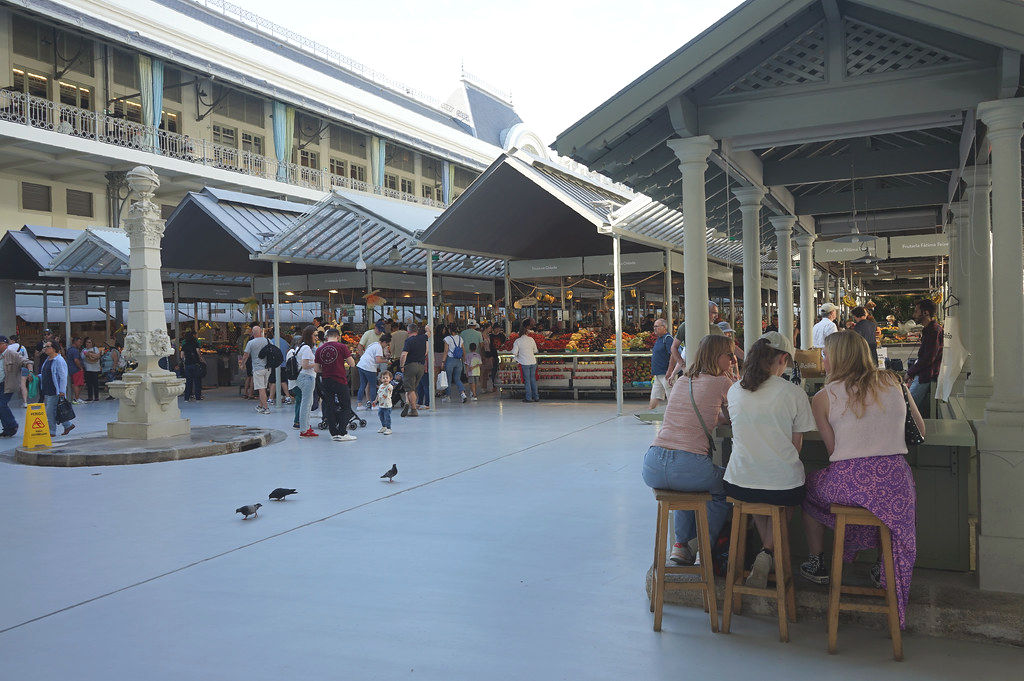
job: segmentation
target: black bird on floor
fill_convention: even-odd
[[[259,503],[254,504],[246,505],[236,509],[236,513],[241,513],[245,517],[242,519],[247,519],[251,515],[258,517],[258,509],[263,505]]]
[[[396,464],[393,464],[391,468],[379,478],[383,479],[387,478],[389,482],[393,482],[393,478],[397,475],[398,470]]]
[[[268,498],[274,500],[279,501],[283,501],[289,495],[297,493],[297,489],[276,488],[270,493]]]

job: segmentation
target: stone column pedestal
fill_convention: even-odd
[[[131,276],[129,299],[128,330],[125,341],[125,353],[139,364],[137,369],[126,373],[120,381],[108,383],[109,392],[120,400],[118,420],[108,424],[108,436],[112,438],[145,440],[189,434],[190,420],[182,419],[176,398],[184,392],[185,381],[158,366],[159,359],[171,355],[172,349],[167,331],[162,292],[160,243],[164,230],[164,221],[160,219],[158,206],[151,201],[160,180],[149,167],[139,166],[127,174],[130,189],[141,198],[131,205],[124,228],[130,239],[129,265]]]

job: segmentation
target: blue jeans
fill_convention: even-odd
[[[919,410],[922,416],[926,418],[929,412],[927,409],[928,398],[930,387],[930,383],[920,383],[919,377],[915,376],[909,386],[909,391]]]
[[[8,405],[9,401],[14,393],[0,393],[0,424],[2,424],[2,432],[5,434],[12,434],[16,432],[18,428],[18,424],[11,410]]]
[[[376,372],[368,371],[358,367],[358,372],[360,379],[359,387],[356,396],[357,403],[362,399],[365,393],[365,387],[369,385],[371,393],[375,393],[375,388],[377,384],[377,376]],[[370,399],[372,400],[372,395]]]
[[[421,379],[416,389],[418,406],[430,406],[430,398],[432,382],[432,377],[425,373]]]
[[[520,365],[524,379],[524,398],[533,401],[539,401],[539,396],[536,375],[537,367],[536,363],[531,365]]]
[[[382,407],[378,409],[378,416],[382,427],[390,429],[392,424],[392,408],[388,407],[386,408]]]
[[[299,424],[299,429],[303,432],[309,428],[309,420],[314,390],[315,377],[305,374],[300,373],[299,376],[292,389],[292,393],[296,396],[295,403],[295,422]]]
[[[642,473],[644,482],[652,488],[688,492],[710,492],[713,498],[707,505],[710,538],[712,543],[717,539],[728,517],[730,506],[725,500],[725,494],[722,481],[725,469],[714,464],[709,456],[678,450],[671,450],[651,445],[645,456]],[[676,511],[674,517],[676,543],[686,543],[697,536],[694,512]]]
[[[186,381],[184,396],[185,399],[201,399],[202,380],[200,364],[185,364],[184,369],[184,374]]]
[[[445,364],[445,371],[448,377],[449,389],[448,394],[452,395],[456,394],[451,389],[457,389],[460,394],[465,393],[465,389],[461,381],[461,376],[463,369],[463,360],[447,356]]]
[[[46,395],[43,399],[51,436],[55,436],[55,422],[54,417],[58,400],[58,395]],[[66,428],[69,428],[72,424],[70,421],[60,424]]]

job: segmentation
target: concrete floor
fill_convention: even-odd
[[[840,655],[828,656],[820,623],[797,623],[788,644],[780,644],[772,618],[738,617],[731,635],[712,634],[699,609],[666,606],[664,632],[654,633],[642,582],[652,554],[654,504],[640,477],[641,458],[654,432],[630,416],[616,420],[613,403],[482,401],[445,408],[415,420],[396,418],[392,437],[360,429],[357,442],[298,441],[287,410],[261,417],[223,388],[202,402],[181,405],[196,425],[223,423],[270,425],[288,431],[288,440],[259,450],[203,459],[129,466],[63,469],[20,466],[0,459],[0,515],[3,519],[3,577],[0,582],[0,679],[231,679],[328,678],[363,679],[670,679],[700,670],[724,679],[1019,679],[1024,652],[1019,648],[907,636],[905,663],[893,663],[885,634],[852,627],[840,630]],[[116,414],[113,401],[78,407],[78,433],[99,430]],[[265,495],[276,486],[297,487],[300,493],[285,503],[268,502]],[[262,501],[260,518],[243,521],[234,508]],[[396,461],[401,472],[392,485],[377,478]]]

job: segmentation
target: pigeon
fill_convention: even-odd
[[[397,464],[393,464],[391,468],[380,477],[382,479],[387,478],[389,482],[393,482],[393,478],[397,475],[398,470],[397,468]]]
[[[297,489],[276,488],[270,493],[268,498],[277,501],[281,501],[285,500],[286,496],[297,493]]]
[[[241,513],[245,517],[242,519],[248,519],[248,516],[253,515],[258,517],[258,509],[263,505],[259,503],[254,504],[246,505],[236,509],[236,513]]]

